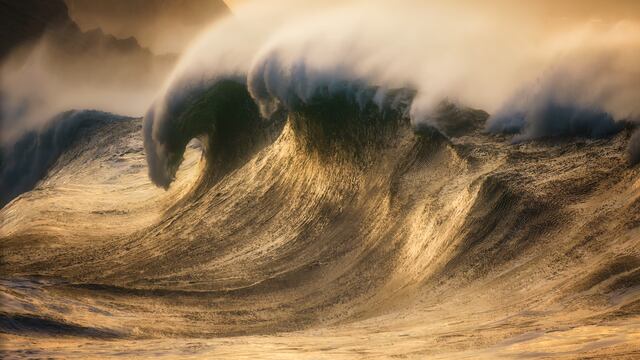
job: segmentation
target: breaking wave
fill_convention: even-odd
[[[457,21],[443,23],[442,19],[452,15],[449,8],[433,7],[421,12],[381,4],[371,7],[357,2],[311,15],[294,6],[280,15],[281,7],[248,6],[237,18],[230,18],[217,24],[201,37],[179,64],[145,119],[145,141],[152,180],[165,188],[171,181],[180,158],[180,150],[191,137],[202,135],[224,115],[212,108],[210,118],[186,119],[191,104],[205,97],[214,105],[215,90],[236,82],[246,104],[235,108],[248,111],[240,117],[269,122],[274,113],[278,119],[306,108],[331,108],[334,101],[343,101],[365,113],[376,107],[380,115],[395,111],[399,117],[407,118],[414,127],[429,126],[441,129],[448,126],[445,122],[437,123],[439,108],[448,103],[463,107],[480,108],[492,114],[485,127],[488,132],[514,134],[514,141],[571,136],[598,138],[610,136],[638,122],[640,32],[633,20],[599,26],[578,24],[561,36],[545,35],[535,39],[543,45],[531,48],[519,37],[532,34],[515,32],[513,38],[498,35],[497,30],[513,25],[508,20],[487,18],[483,13],[455,13]],[[407,41],[408,34],[420,34],[422,42]],[[483,46],[490,41],[496,48],[489,53]],[[342,121],[325,115],[319,122]],[[380,118],[369,114],[361,116],[356,112],[349,117]],[[235,34],[233,42],[227,41],[227,34]]]

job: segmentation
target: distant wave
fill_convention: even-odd
[[[109,122],[126,118],[117,115],[96,111],[68,111],[53,118],[41,129],[31,131],[22,136],[19,140],[7,147],[0,147],[0,207],[22,193],[31,190],[36,183],[45,175],[52,164],[57,160],[59,156],[73,144],[89,136],[93,130]]]

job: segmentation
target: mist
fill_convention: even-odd
[[[61,112],[76,109],[96,109],[128,116],[142,116],[148,108],[178,59],[179,55],[201,30],[219,17],[228,14],[228,9],[222,1],[185,1],[181,0],[119,1],[52,0],[48,2],[25,0],[8,7],[6,30],[0,67],[0,146],[8,148],[28,132],[41,130]]]
[[[510,99],[506,100],[490,119],[488,129],[492,131],[513,132],[517,133],[515,140],[526,140],[551,136],[580,135],[597,138],[609,135],[622,129],[622,122],[638,123],[640,113],[640,66],[640,29],[636,22],[622,21],[609,26],[592,24],[586,26],[567,36],[556,39],[558,49],[551,52],[553,58],[540,72],[539,76],[533,81],[525,82]]]
[[[217,18],[228,15],[229,10],[222,0],[65,0],[69,10],[69,15],[79,26],[84,31],[99,28],[119,38],[135,37],[143,47],[147,47],[156,54],[164,54],[168,53],[177,54],[181,53],[202,30]]]
[[[26,132],[39,129],[61,112],[76,109],[95,109],[130,116],[142,116],[174,65],[176,56],[157,56],[139,46],[135,39],[119,40],[97,29],[87,32],[79,32],[73,25],[47,31],[39,39],[16,48],[5,60],[0,67],[0,145],[9,146],[18,140]]]

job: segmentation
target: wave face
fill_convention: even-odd
[[[24,193],[1,210],[3,316],[0,325],[9,352],[20,349],[23,339],[41,344],[42,355],[103,353],[117,358],[135,347],[137,356],[238,354],[326,357],[358,357],[366,337],[366,352],[376,356],[519,356],[544,349],[550,356],[629,355],[638,349],[637,335],[640,258],[638,251],[640,195],[638,167],[628,167],[623,150],[631,137],[626,129],[611,139],[582,139],[514,145],[481,131],[488,114],[443,103],[436,118],[450,124],[448,137],[434,127],[413,127],[405,109],[414,93],[398,90],[383,103],[357,101],[343,92],[315,99],[264,121],[244,85],[224,81],[184,106],[167,148],[184,161],[160,165],[176,169],[175,181],[166,192],[149,184],[142,136],[149,126],[133,119],[105,123],[65,150],[34,190]],[[54,349],[44,343],[53,337],[67,339]],[[186,145],[193,136],[202,139],[198,144]]]

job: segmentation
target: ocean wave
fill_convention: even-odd
[[[627,165],[639,157],[635,124],[634,81],[598,75],[593,93],[584,86],[594,71],[588,64],[575,74],[562,65],[521,97],[513,95],[555,61],[543,56],[542,64],[504,64],[501,57],[526,45],[501,38],[492,25],[472,14],[414,12],[383,5],[372,10],[360,2],[334,12],[313,14],[260,5],[212,27],[183,59],[142,121],[129,119],[127,127],[99,127],[92,142],[70,154],[69,166],[58,166],[46,175],[47,187],[39,187],[0,209],[0,240],[3,246],[0,292],[8,305],[5,330],[15,336],[66,334],[93,344],[103,337],[109,350],[121,341],[150,349],[140,356],[158,356],[155,346],[160,343],[173,350],[179,344],[196,356],[210,352],[264,356],[265,348],[286,356],[334,357],[491,357],[546,356],[633,356],[638,346],[637,336],[640,258],[638,243],[640,212],[639,167]],[[591,43],[599,54],[610,33],[594,43],[578,38],[577,49]],[[111,142],[102,155],[72,156]],[[454,27],[437,20],[445,14],[456,20]],[[502,52],[487,54],[488,40]],[[202,146],[188,146],[195,137]]]

